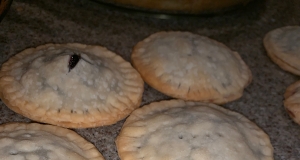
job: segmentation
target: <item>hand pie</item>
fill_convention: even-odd
[[[8,123],[0,125],[0,159],[3,160],[45,160],[43,159],[52,160],[104,160],[103,156],[99,152],[94,145],[90,143],[73,131],[63,128],[55,126],[49,125],[43,125],[36,123]]]
[[[272,60],[275,63],[284,70],[300,76],[300,26],[285,26],[287,27],[278,28],[267,33],[263,41],[266,50],[268,55]]]
[[[48,44],[33,48],[27,49],[12,57],[6,62],[2,66],[0,73],[0,96],[2,100],[10,109],[31,119],[37,121],[70,128],[81,128],[94,127],[113,124],[129,115],[135,109],[140,106],[143,90],[143,81],[137,71],[127,62],[119,56],[103,47],[97,46],[78,44]]]
[[[132,61],[134,66],[141,75],[145,82],[157,90],[169,96],[181,99],[188,100],[208,102],[219,104],[226,103],[237,99],[241,97],[244,89],[252,80],[251,72],[248,67],[241,58],[237,52],[234,52],[224,45],[212,39],[188,32],[158,32],[138,43],[134,48],[132,54]]]
[[[300,81],[297,81],[288,87],[284,95],[285,100],[284,101],[284,106],[286,110],[289,115],[293,120],[295,122],[300,125]]]
[[[172,100],[152,103],[136,110],[127,118],[116,141],[119,157],[123,160],[151,160],[213,160],[243,160],[273,160],[273,149],[268,136],[257,126],[239,113],[233,112],[216,105],[212,104],[197,102],[187,102],[180,100]]]

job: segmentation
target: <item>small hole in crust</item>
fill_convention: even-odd
[[[58,109],[58,113],[60,113],[60,111],[62,110]]]
[[[183,136],[181,135],[178,136],[179,139],[183,139]]]

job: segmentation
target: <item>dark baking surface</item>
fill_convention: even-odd
[[[276,160],[300,160],[300,126],[293,122],[283,108],[283,94],[288,86],[300,78],[282,70],[267,57],[266,52],[262,44],[263,37],[269,30],[288,25],[300,25],[300,0],[294,0],[255,0],[245,7],[225,14],[210,16],[195,16],[189,17],[185,16],[173,17],[169,19],[159,19],[149,15],[128,13],[110,8],[101,7],[95,2],[84,0],[49,0],[45,1],[39,0],[15,0],[6,16],[0,24],[0,60],[1,64],[13,55],[27,48],[50,43],[61,43],[76,42],[88,44],[96,44],[104,46],[120,55],[126,60],[130,61],[130,54],[134,45],[141,40],[153,33],[166,30],[174,30],[189,31],[210,37],[223,43],[238,52],[251,69],[253,76],[253,81],[246,89],[242,98],[222,106],[243,114],[263,129],[270,137],[274,150],[274,156]],[[114,125],[88,129],[76,129],[77,132],[95,145],[107,160],[119,160],[114,142],[121,128],[123,121]],[[30,120],[9,110],[5,105],[1,103],[0,123],[16,121],[30,122]],[[151,102],[170,98],[158,92],[146,85],[142,105]]]

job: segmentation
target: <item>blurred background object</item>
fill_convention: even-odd
[[[117,6],[136,10],[154,12],[158,13],[177,14],[207,14],[218,13],[234,9],[245,5],[249,3],[252,0],[137,0],[139,1],[133,0],[93,0],[95,1],[107,4],[109,4]]]
[[[0,0],[0,23],[1,21],[2,20],[9,9],[11,4],[13,0]]]

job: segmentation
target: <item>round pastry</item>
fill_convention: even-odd
[[[126,7],[144,10],[151,11],[157,11],[169,13],[182,13],[191,14],[208,13],[212,13],[230,9],[234,8],[238,6],[247,4],[247,3],[252,0],[221,0],[223,1],[217,0],[193,0],[195,1],[188,0],[137,0],[139,1],[133,0],[100,0],[102,1],[115,4],[116,5],[121,5]]]
[[[286,110],[291,118],[298,124],[300,124],[300,81],[298,81],[288,87],[284,95],[285,100],[284,101],[284,105]]]
[[[264,45],[268,55],[272,60],[275,63],[284,70],[300,76],[300,26],[287,26],[285,27],[279,28],[271,31],[266,34],[264,38],[263,43]]]
[[[134,48],[132,54],[132,60],[134,67],[138,70],[145,82],[157,90],[172,97],[188,100],[210,102],[220,104],[236,100],[242,96],[244,88],[250,83],[252,78],[251,72],[248,67],[241,58],[237,52],[234,52],[224,45],[216,41],[209,38],[188,32],[158,32],[138,43]]]
[[[139,160],[143,159],[164,160],[226,160],[273,160],[273,149],[268,136],[257,126],[239,113],[233,112],[213,104],[197,102],[187,102],[180,100],[172,100],[152,103],[136,110],[127,118],[116,141],[119,157],[123,160]]]
[[[119,56],[103,47],[97,46],[78,44],[48,44],[33,48],[27,49],[12,57],[6,62],[2,66],[0,73],[0,96],[2,100],[10,109],[31,119],[37,121],[70,128],[83,128],[100,126],[113,124],[126,117],[135,109],[140,105],[143,89],[143,81],[138,72],[127,62]]]
[[[105,160],[101,154],[94,145],[87,141],[83,138],[73,131],[63,128],[55,126],[47,125],[43,125],[35,123],[9,123],[0,125],[0,159],[3,160],[56,160]]]

